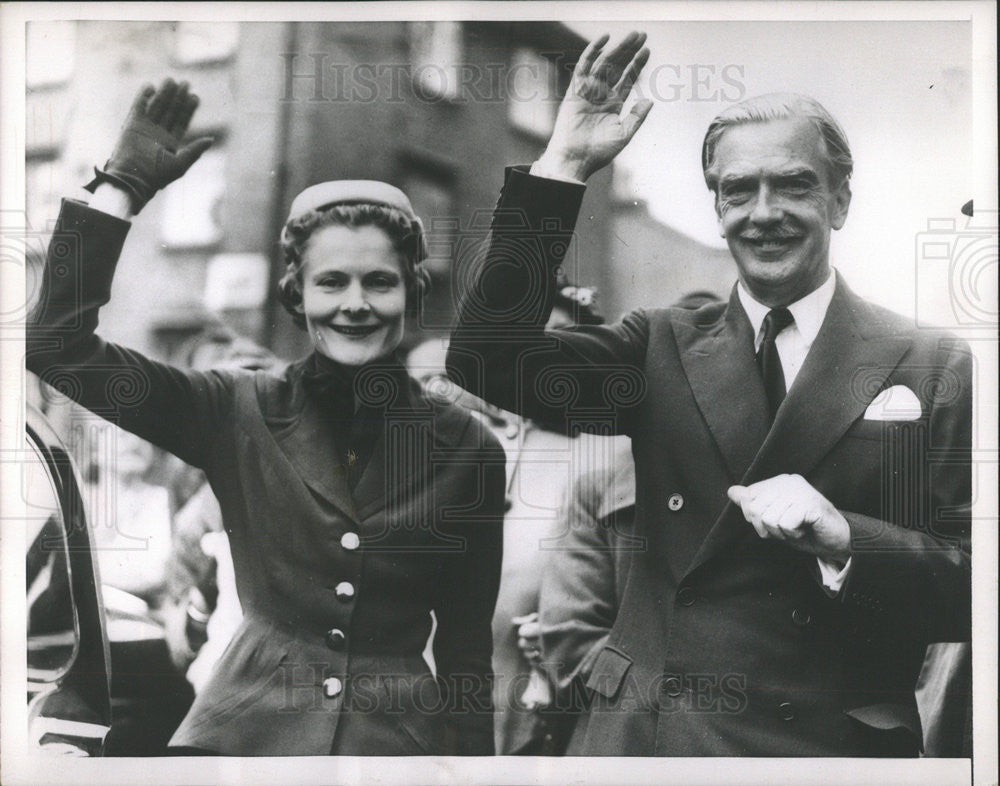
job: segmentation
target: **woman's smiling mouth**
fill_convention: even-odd
[[[371,335],[377,331],[382,326],[377,324],[373,325],[348,325],[330,324],[329,328],[343,335],[350,337],[365,337]]]

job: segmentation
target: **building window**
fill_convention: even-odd
[[[270,269],[267,257],[263,254],[251,252],[217,254],[210,259],[207,266],[204,299],[205,307],[216,313],[232,310],[247,309],[258,309],[264,306],[267,299]]]
[[[412,22],[409,26],[413,85],[418,98],[429,100],[435,99],[456,100],[461,95],[459,73],[463,53],[463,33],[461,22]]]
[[[450,272],[453,255],[453,237],[456,224],[454,202],[454,190],[447,174],[441,176],[420,170],[412,170],[403,176],[402,188],[410,199],[416,213],[423,221],[427,237],[429,254],[425,264],[429,272],[436,276],[445,276]]]
[[[52,229],[60,208],[61,198],[64,192],[62,186],[63,172],[57,159],[50,157],[28,157],[25,166],[26,185],[25,224],[23,232],[10,233],[6,244],[14,248],[22,244],[25,261],[25,276],[26,300],[23,312],[18,312],[20,317],[26,317],[37,302],[41,292],[42,273]],[[8,312],[4,317],[10,319],[15,316]]]
[[[225,174],[226,156],[223,149],[213,147],[204,153],[184,176],[164,190],[161,225],[161,239],[168,248],[175,249],[201,248],[216,246],[223,238],[222,215],[222,202],[225,190]],[[199,134],[190,134],[194,138]]]
[[[239,22],[212,22],[206,23],[180,22],[176,25],[174,36],[173,60],[177,65],[184,66],[214,64],[229,60],[236,52],[239,36]]]
[[[548,138],[552,131],[558,106],[558,76],[555,66],[551,61],[534,50],[523,48],[513,50],[507,85],[508,120],[514,128],[538,137]]]
[[[48,228],[57,218],[62,197],[66,192],[63,186],[63,171],[55,157],[49,156],[34,157],[30,155],[25,162],[27,228],[34,231],[48,232]]]
[[[25,75],[28,90],[56,86],[67,83],[73,74],[75,63],[76,23],[71,21],[47,22],[35,22],[27,23]]]

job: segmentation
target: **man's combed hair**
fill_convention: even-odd
[[[286,270],[278,285],[279,300],[300,328],[305,328],[304,316],[297,310],[302,301],[302,276],[303,256],[311,235],[319,229],[329,226],[342,226],[356,228],[371,226],[384,230],[400,256],[407,293],[407,309],[414,313],[430,285],[430,276],[422,264],[428,254],[421,223],[411,218],[397,208],[373,203],[339,203],[330,207],[305,213],[285,224],[281,234],[281,244]]]
[[[718,179],[714,166],[715,151],[720,137],[731,127],[750,123],[792,118],[803,118],[810,121],[816,128],[824,141],[831,185],[836,186],[850,178],[853,171],[853,160],[846,134],[839,124],[819,102],[807,96],[791,93],[772,93],[747,99],[728,108],[717,116],[711,123],[705,135],[702,150],[702,164],[706,183],[711,191],[716,191]]]

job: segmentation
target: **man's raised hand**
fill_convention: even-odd
[[[151,85],[144,86],[137,96],[126,119],[114,151],[102,170],[96,170],[97,177],[87,186],[92,190],[105,181],[128,192],[132,202],[132,212],[137,213],[156,192],[183,175],[213,142],[212,137],[202,137],[182,144],[192,117],[198,105],[198,97],[190,93],[187,82],[176,83],[168,77],[157,90]]]
[[[569,89],[560,106],[551,139],[539,163],[539,171],[547,174],[584,181],[594,172],[608,164],[630,141],[652,108],[652,101],[638,100],[623,118],[621,112],[633,86],[649,56],[649,50],[643,46],[647,36],[643,33],[631,32],[613,49],[603,50],[610,39],[606,34],[588,44],[577,63]]]

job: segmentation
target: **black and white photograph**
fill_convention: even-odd
[[[997,391],[998,267],[996,6],[985,2],[805,2],[793,3],[8,3],[1,8],[2,534],[0,781],[13,784],[743,784],[989,784],[997,781]]]

